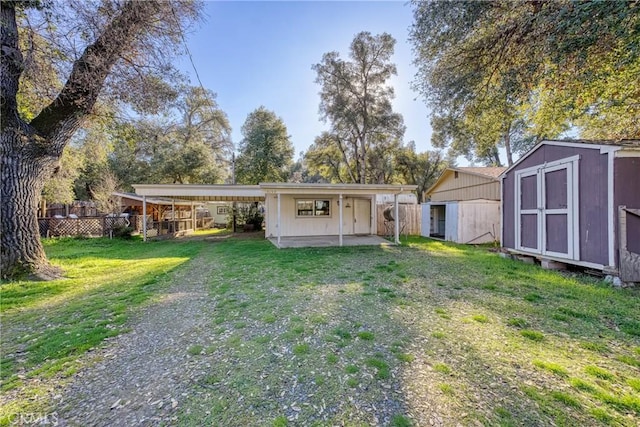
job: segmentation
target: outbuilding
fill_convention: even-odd
[[[445,169],[438,179],[425,193],[425,199],[430,201],[422,205],[422,219],[421,234],[427,237],[438,238],[459,243],[484,243],[497,241],[499,237],[500,223],[500,182],[498,177],[507,168],[495,167],[450,167]]]
[[[573,141],[547,140],[538,144],[502,174],[502,245],[511,252],[535,256],[543,261],[548,260],[614,272],[624,281],[640,281],[640,140],[628,140],[619,142],[603,141]]]

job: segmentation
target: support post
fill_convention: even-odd
[[[338,201],[339,209],[339,246],[343,246],[343,195],[339,193],[339,203]]]
[[[176,200],[172,199],[172,229],[173,233],[175,233],[177,232],[176,228],[175,213],[175,201]]]
[[[395,203],[394,210],[394,238],[395,244],[400,244],[399,233],[400,228],[399,221],[400,223],[399,212],[399,206],[398,202],[399,198],[399,194],[396,193],[394,196],[394,205]]]
[[[372,195],[370,202],[370,227],[371,233],[372,235],[376,235],[378,234],[377,225],[377,218],[378,212],[377,214],[376,196]]]
[[[192,228],[194,232],[197,230],[197,221],[195,207],[193,200],[191,203],[192,225]]]
[[[277,230],[277,245],[280,249],[281,235],[281,194],[277,192],[277,226],[276,224]]]
[[[143,196],[142,200],[143,202],[143,241],[147,241],[147,213],[146,196]]]

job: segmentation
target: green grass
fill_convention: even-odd
[[[369,341],[373,341],[375,337],[374,333],[367,331],[364,331],[357,333],[357,337],[361,339],[362,340]]]
[[[188,353],[191,355],[200,355],[202,352],[204,348],[202,345],[193,345],[188,349]]]
[[[439,363],[433,366],[434,371],[444,374],[450,374],[451,372],[451,368],[447,365],[443,363]]]
[[[526,338],[533,341],[542,341],[544,338],[544,334],[538,331],[530,330],[522,330],[519,334]]]
[[[90,349],[99,346],[105,339],[128,331],[127,322],[133,310],[145,303],[162,288],[170,283],[173,270],[184,267],[190,259],[198,255],[203,246],[202,242],[142,242],[138,240],[80,239],[61,238],[44,240],[44,247],[52,264],[59,266],[64,270],[64,279],[47,282],[20,281],[1,284],[0,290],[0,310],[2,314],[2,352],[1,387],[3,391],[13,390],[18,396],[0,412],[0,425],[5,424],[10,414],[6,408],[15,413],[22,411],[36,412],[46,407],[47,401],[39,398],[36,405],[31,397],[33,386],[25,384],[18,375],[41,379],[49,384],[64,383],[65,373],[72,373],[79,364],[76,360]],[[21,325],[17,329],[10,325]]]
[[[590,375],[600,379],[612,381],[615,378],[613,374],[605,369],[595,366],[590,365],[585,367],[585,372]]]
[[[411,237],[398,247],[351,247],[278,250],[268,241],[249,239],[150,242],[52,241],[46,244],[52,261],[68,270],[69,279],[47,283],[10,283],[0,287],[3,331],[3,397],[3,413],[36,412],[47,409],[33,396],[46,396],[45,387],[60,388],[75,372],[82,373],[86,349],[104,344],[104,337],[131,329],[132,314],[174,280],[175,272],[198,271],[205,265],[216,273],[207,276],[205,285],[215,306],[208,325],[196,342],[206,343],[204,350],[196,344],[181,350],[209,368],[186,389],[174,424],[184,426],[217,425],[427,425],[437,415],[448,425],[479,425],[636,426],[640,417],[640,379],[636,362],[640,357],[640,293],[633,289],[613,289],[600,280],[574,273],[556,272],[502,258],[484,249]],[[27,325],[27,331],[13,325]]]
[[[540,361],[541,360],[534,360],[533,363],[538,368],[548,371],[556,375],[563,377],[567,377],[568,373],[567,369],[560,365],[556,363]]]
[[[310,352],[310,348],[309,344],[303,343],[304,344],[299,344],[294,346],[293,349],[293,353],[296,355],[305,355],[309,353]]]

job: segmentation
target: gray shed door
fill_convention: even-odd
[[[561,258],[572,259],[578,259],[578,232],[574,227],[577,223],[577,158],[570,158],[516,172],[516,248],[524,251]]]

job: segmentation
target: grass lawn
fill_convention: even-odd
[[[278,250],[265,240],[169,241],[147,243],[100,240],[59,240],[46,242],[50,258],[68,272],[69,279],[44,284],[26,282],[2,285],[2,383],[6,413],[44,407],[34,396],[60,385],[82,367],[82,354],[109,337],[127,330],[127,317],[170,282],[175,268],[199,268],[188,260],[198,253],[219,270],[207,283],[216,314],[210,320],[211,346],[183,349],[193,357],[211,359],[210,370],[203,378],[195,378],[190,398],[180,406],[179,425],[420,425],[582,425],[638,425],[640,421],[640,292],[636,289],[614,289],[596,279],[568,273],[558,273],[499,257],[485,250],[410,237],[401,247],[317,248]]]

